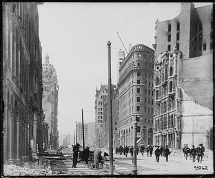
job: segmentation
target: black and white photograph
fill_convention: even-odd
[[[37,2],[3,1],[2,6],[2,58],[1,62],[2,70],[1,106],[2,111],[1,154],[1,177],[24,177],[28,176],[41,177],[90,177],[97,176],[101,177],[128,176],[132,177],[194,175],[210,176],[214,174],[214,159],[213,150],[214,146],[213,99],[213,12],[214,2],[208,2]]]

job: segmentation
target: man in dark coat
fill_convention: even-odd
[[[159,162],[159,157],[161,153],[159,147],[160,146],[158,146],[155,151],[156,161]]]
[[[152,157],[153,149],[153,147],[151,146],[149,147],[150,157]]]
[[[140,150],[140,151],[142,154],[143,157],[144,155],[145,148],[144,145],[141,145]]]
[[[138,145],[136,149],[136,153],[138,156],[139,149]]]
[[[129,149],[127,145],[126,145],[125,150],[125,152],[126,158],[129,150]]]
[[[147,158],[149,155],[149,144],[146,149],[147,153]]]
[[[73,163],[72,167],[75,168],[76,168],[78,155],[79,149],[80,144],[78,142],[75,146],[74,144],[73,151]]]
[[[166,158],[166,162],[168,162],[168,156],[170,155],[170,151],[168,147],[168,145],[166,145],[166,148],[164,150],[164,154]]]
[[[131,157],[133,157],[133,145],[130,149]]]
[[[203,145],[204,144],[199,144],[199,147],[197,147],[197,157],[198,163],[201,162],[202,162],[202,160],[204,153],[205,149]]]
[[[84,158],[86,162],[86,164],[88,164],[89,154],[90,150],[89,152],[89,147],[86,147],[85,151],[84,149]]]
[[[193,158],[193,162],[195,162],[196,153],[196,149],[194,145],[193,146],[190,151],[190,155],[191,154]]]

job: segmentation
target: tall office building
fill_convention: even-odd
[[[118,145],[126,146],[124,145],[130,146],[134,145],[134,123],[137,117],[138,122],[137,127],[137,142],[140,143],[140,142],[146,145],[153,143],[153,77],[154,55],[154,50],[142,44],[138,44],[133,47],[128,54],[123,60],[120,66],[119,71],[118,94],[119,117],[118,126]]]
[[[49,128],[48,133],[48,146],[46,146],[50,149],[55,149],[59,147],[59,143],[58,118],[58,92],[59,88],[58,83],[56,71],[54,67],[49,61],[49,57],[48,53],[45,57],[45,62],[43,65],[43,96],[42,103],[43,109],[45,116],[45,120],[48,124]]]

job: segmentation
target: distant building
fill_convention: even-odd
[[[58,83],[56,71],[54,67],[49,61],[49,56],[48,53],[45,57],[45,62],[43,65],[43,80],[42,78],[43,84],[43,96],[42,103],[43,109],[45,116],[45,120],[48,124],[49,128],[48,133],[48,146],[46,146],[50,149],[55,149],[59,147],[59,141],[58,136],[59,138],[58,123],[58,92],[59,88]]]
[[[88,145],[88,147],[92,147],[94,146],[95,138],[95,124],[94,122],[90,122],[88,123],[84,123],[84,139],[85,149]],[[78,143],[83,146],[83,134],[82,123],[80,122],[78,122],[76,127],[77,131],[77,143]]]
[[[104,128],[103,120],[103,109],[104,111],[103,103],[103,99],[107,97],[108,93],[108,85],[101,85],[100,90],[97,90],[96,88],[95,103],[95,145],[98,147],[102,147],[103,141],[103,139],[102,141]],[[112,85],[113,89],[117,86],[113,85]]]
[[[155,92],[154,117],[154,145],[167,145],[174,149],[181,149],[185,144],[190,146],[203,143],[206,148],[212,149],[213,141],[213,70],[212,68],[213,64],[212,25],[213,10],[212,5],[197,8],[196,9],[192,3],[182,3],[181,8],[181,13],[174,19],[162,22],[157,22],[156,27],[155,46],[154,87]]]
[[[103,124],[102,137],[101,141],[102,140],[101,146],[107,148],[109,148],[109,133],[110,129],[109,120],[109,111],[108,94],[106,98],[105,96],[103,99]],[[117,130],[118,112],[118,105],[117,94],[117,90],[115,87],[112,94],[112,114],[113,138],[113,148],[115,148],[117,144],[118,139],[117,137],[118,133]]]
[[[117,124],[118,128],[118,145],[126,146],[130,146],[134,145],[134,123],[137,117],[138,122],[137,127],[137,143],[142,143],[146,145],[150,144],[151,146],[153,143],[153,78],[154,56],[154,50],[144,45],[140,44],[134,46],[123,60],[124,61],[120,61],[119,75],[118,90],[118,94],[119,120]]]

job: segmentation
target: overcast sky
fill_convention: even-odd
[[[84,122],[95,122],[95,98],[96,88],[100,89],[101,84],[108,84],[108,63],[107,42],[111,41],[112,79],[112,83],[116,85],[117,79],[117,73],[118,49],[125,50],[117,34],[118,33],[128,52],[130,44],[133,46],[137,44],[143,44],[151,48],[154,42],[155,26],[156,20],[163,21],[171,19],[180,14],[180,3],[56,3],[52,2],[43,4],[38,6],[39,14],[39,22],[40,38],[42,50],[43,63],[48,52],[50,61],[55,67],[57,74],[59,87],[58,116],[58,126],[59,134],[73,134],[75,129],[75,121],[81,122],[81,110],[84,109]],[[208,3],[194,3],[196,8],[204,5],[208,5]]]

